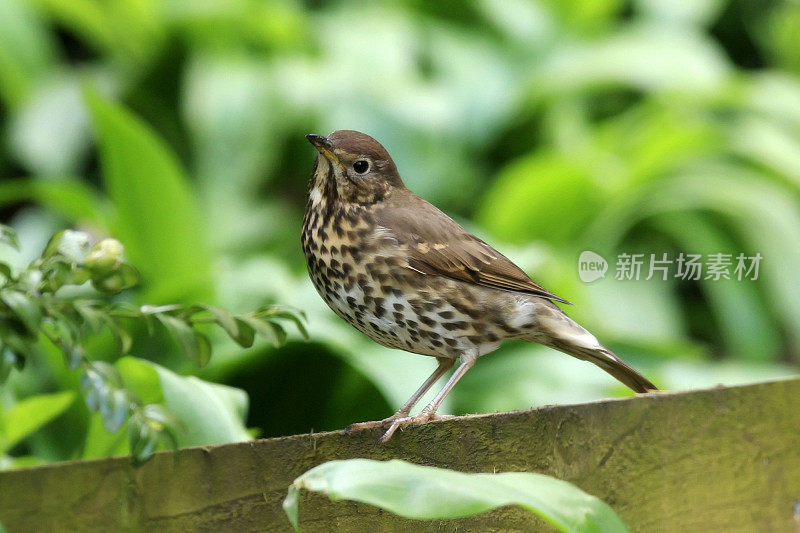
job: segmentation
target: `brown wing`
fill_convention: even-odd
[[[409,267],[426,274],[439,275],[492,288],[529,293],[566,304],[572,304],[539,286],[522,270],[502,254],[483,241],[468,232],[456,222],[428,202],[414,196],[409,205],[387,207],[376,214],[376,223],[386,231],[391,232],[394,239],[407,246]]]

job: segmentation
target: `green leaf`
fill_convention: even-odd
[[[106,418],[116,412],[116,405],[119,399],[114,397],[116,391],[122,387],[122,381],[116,368],[107,362],[101,361],[93,361],[85,370],[80,379],[80,384],[87,407],[93,411],[100,411],[105,424],[113,426],[113,422],[107,422]]]
[[[126,390],[145,404],[163,402],[163,396],[157,372],[151,365],[137,358],[126,356],[113,363]],[[127,440],[125,432],[110,433],[106,428],[107,421],[98,413],[91,416],[82,458],[86,459],[114,455],[122,455],[130,453],[129,439],[133,430],[128,426]],[[138,413],[142,408],[133,410]]]
[[[668,24],[651,23],[631,23],[600,39],[583,41],[573,46],[556,47],[553,54],[532,74],[532,90],[535,95],[563,95],[590,91],[597,86],[626,86],[648,91],[679,90],[700,92],[718,89],[730,70],[729,62],[711,40],[696,32],[687,32]]]
[[[54,33],[47,30],[47,22],[38,14],[38,10],[32,3],[19,0],[6,0],[0,3],[0,61],[0,93],[8,113],[22,105],[38,82],[54,69],[57,45]]]
[[[126,387],[134,393],[145,404],[158,403],[163,402],[164,398],[158,374],[154,367],[150,363],[132,356],[125,356],[116,361],[115,365]]]
[[[197,378],[180,376],[154,363],[128,356],[120,359],[116,364],[127,388],[147,404],[163,404],[168,412],[178,420],[180,430],[173,435],[178,446],[207,445],[252,440],[245,427],[248,400],[245,391],[227,386],[206,382]],[[168,429],[177,425],[170,416],[158,417],[158,411],[147,411],[147,415],[152,421],[159,422]],[[144,438],[150,438],[150,434],[145,430]]]
[[[55,181],[28,178],[8,179],[4,178],[0,186],[0,205],[5,205],[23,201],[33,201],[48,208],[74,222],[85,220],[97,224],[102,224],[104,219],[103,206],[95,191],[76,178],[62,179]]]
[[[756,285],[751,282],[721,279],[716,281],[704,280],[697,282],[713,313],[715,326],[719,328],[722,333],[726,351],[741,359],[764,362],[778,359],[782,348],[779,324],[772,322],[768,308],[763,304]],[[701,213],[681,212],[672,212],[666,215],[654,216],[651,221],[657,227],[671,236],[680,245],[680,249],[713,252],[727,252],[736,257],[736,244]],[[691,233],[686,231],[686,227],[692,227]]]
[[[164,24],[159,24],[161,11],[153,8],[153,3],[134,0],[120,0],[107,5],[95,0],[73,0],[69,2],[63,2],[59,0],[38,0],[35,4],[39,11],[44,13],[52,22],[64,28],[91,48],[102,52],[128,68],[142,68],[163,43]]]
[[[186,431],[176,435],[179,446],[184,446],[238,442],[252,440],[245,427],[248,398],[244,391],[223,385],[206,382],[194,377],[182,377],[162,367],[154,365],[158,372],[167,409],[181,421]]]
[[[10,290],[0,293],[0,300],[15,314],[18,319],[24,326],[29,336],[34,336],[37,334],[41,320],[41,311],[36,302],[25,294],[17,291]]]
[[[178,446],[175,429],[180,425],[180,421],[159,404],[149,404],[137,409],[130,421],[128,428],[128,444],[135,463],[141,463],[148,459],[158,447],[160,443],[164,442],[172,449],[177,449]]]
[[[334,500],[348,499],[373,505],[407,518],[422,519],[446,519],[470,516],[507,505],[518,505],[538,515],[561,531],[580,533],[593,532],[625,532],[630,531],[608,505],[565,481],[536,473],[514,472],[493,474],[483,473],[474,474],[418,465],[399,460],[379,461],[364,459],[335,460],[321,464],[295,479],[283,504],[285,511],[294,528],[298,529],[298,491],[304,489],[325,494]]]
[[[502,171],[486,194],[477,214],[477,220],[494,234],[510,242],[528,242],[532,239],[549,241],[556,245],[575,238],[585,225],[586,221],[603,200],[603,191],[594,181],[588,169],[581,167],[580,163],[558,153],[546,152],[526,156],[512,163]],[[565,212],[571,213],[568,218],[561,215]]]
[[[100,412],[103,422],[104,427],[107,431],[112,433],[120,429],[130,414],[132,404],[127,392],[123,389],[117,389],[112,391],[104,401],[100,403]]]
[[[102,329],[107,317],[104,311],[96,307],[99,302],[88,300],[76,300],[74,303],[74,307],[84,323],[90,330],[94,334],[98,334]]]
[[[286,340],[286,334],[284,330],[280,325],[265,319],[245,315],[237,318],[237,321],[244,322],[260,335],[268,339],[277,347],[283,345]]]
[[[213,284],[210,272],[210,261],[206,240],[195,201],[189,188],[184,171],[176,157],[150,127],[121,107],[87,90],[85,96],[92,118],[99,146],[103,181],[118,213],[118,224],[115,233],[125,245],[131,259],[152,286],[147,299],[164,300],[209,299]]]
[[[12,269],[7,263],[1,262],[0,263],[0,275],[1,275],[7,280],[12,280],[13,278],[13,273]]]
[[[178,344],[185,355],[197,365],[201,367],[205,366],[209,361],[211,354],[211,348],[210,343],[207,337],[201,333],[194,330],[188,323],[181,319],[173,316],[162,313],[159,313],[154,315],[164,326]]]
[[[9,245],[18,250],[20,248],[20,244],[16,233],[14,229],[8,226],[0,224],[0,243],[4,243]]]
[[[271,317],[287,319],[293,322],[304,339],[308,339],[309,337],[307,330],[304,323],[305,317],[304,313],[301,311],[297,311],[274,306],[272,306],[266,310],[265,314]],[[260,314],[262,310],[258,310],[255,314]]]
[[[251,347],[253,344],[255,336],[255,330],[241,317],[234,317],[239,330],[239,335],[238,339],[234,339],[241,346],[247,348]]]
[[[251,440],[244,425],[248,403],[247,395],[244,391],[227,386],[206,382],[197,378],[180,376],[154,363],[130,357],[121,358],[117,365],[127,386],[147,403],[163,403],[168,411],[179,420],[184,430],[176,434],[177,445],[182,446],[213,444]]]
[[[237,319],[226,310],[210,305],[201,304],[193,306],[189,309],[189,313],[200,311],[207,311],[214,317],[214,321],[236,342],[241,346],[246,348],[252,346],[254,335],[253,330],[245,323]]]
[[[0,411],[0,454],[5,453],[19,442],[33,433],[41,427],[57,417],[69,408],[74,400],[75,395],[70,390],[58,393],[38,395],[21,401],[6,411]]]
[[[161,435],[158,429],[143,418],[132,420],[128,427],[128,441],[130,452],[133,457],[134,461],[138,464],[142,463],[154,453],[160,441]]]
[[[107,315],[103,315],[106,325],[109,329],[114,337],[120,353],[125,355],[129,352],[133,342],[133,339],[130,333],[111,316]]]

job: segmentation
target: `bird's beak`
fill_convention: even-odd
[[[326,137],[315,134],[307,134],[306,137],[313,146],[325,157],[332,162],[342,167],[338,157],[333,153],[331,141]]]

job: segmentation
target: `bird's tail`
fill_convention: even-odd
[[[590,361],[601,368],[635,392],[642,393],[659,390],[654,384],[632,367],[609,350],[601,346],[593,348],[563,342],[558,339],[551,339],[550,342],[541,342],[546,345],[582,360]]]
[[[535,335],[527,339],[553,348],[582,360],[590,361],[636,392],[643,393],[658,390],[656,386],[632,367],[598,342],[594,336],[566,315],[561,309],[551,302],[547,301],[537,304],[537,320],[539,328]]]

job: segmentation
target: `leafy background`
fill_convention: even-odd
[[[0,219],[18,231],[23,251],[1,247],[0,258],[21,266],[38,256],[51,234],[68,227],[121,239],[144,282],[119,298],[136,304],[207,303],[241,313],[275,301],[306,311],[311,342],[292,335],[280,349],[263,340],[244,350],[219,332],[210,332],[215,355],[199,372],[165,335],[136,331],[131,356],[116,361],[111,339],[101,337],[86,348],[89,358],[114,364],[128,386],[146,402],[161,402],[183,421],[179,444],[200,444],[341,428],[352,422],[388,416],[434,368],[432,359],[381,348],[328,312],[307,278],[298,237],[313,151],[302,135],[348,128],[368,132],[388,147],[409,187],[443,209],[512,258],[545,287],[577,304],[569,313],[664,388],[677,389],[739,383],[795,374],[800,348],[800,148],[800,3],[756,0],[476,0],[468,2],[355,2],[252,0],[199,1],[177,0],[2,0],[0,12]],[[55,347],[40,342],[41,354],[0,387],[0,446],[4,466],[127,453],[124,431],[110,434],[79,397],[79,376],[67,368]],[[597,368],[538,346],[510,342],[475,366],[449,397],[443,411],[457,413],[515,409],[551,403],[577,402],[628,393]],[[758,281],[615,281],[612,275],[587,285],[577,278],[577,255],[588,248],[612,260],[619,253],[760,253],[764,256]]]

